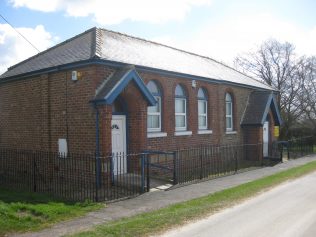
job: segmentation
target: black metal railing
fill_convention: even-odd
[[[51,152],[7,149],[0,149],[0,185],[7,188],[35,192],[47,193],[60,198],[76,201],[90,200],[95,201],[109,201],[134,196],[148,191],[162,180],[171,184],[183,184],[198,180],[209,179],[234,174],[239,171],[264,166],[262,144],[213,145],[178,150],[170,152],[156,151],[145,151],[141,153],[133,154],[118,153],[107,155],[97,154],[63,154]],[[296,158],[316,152],[315,140],[311,136],[287,141],[275,142],[270,152],[273,159],[280,163],[284,157],[291,158]]]
[[[278,142],[279,146],[279,151],[280,149],[282,159],[295,159],[314,153],[316,153],[316,148],[315,137],[311,136],[307,136],[307,137],[294,138],[290,140],[286,141],[280,141]]]
[[[259,158],[262,157],[262,144],[244,144],[242,145],[213,145],[201,147],[179,150],[176,152],[175,159],[176,180],[178,184],[190,182],[196,180],[215,178],[216,177],[233,174],[240,170],[252,167],[257,167],[262,165],[262,160]]]
[[[268,160],[263,158],[263,143],[254,144],[218,145],[213,145],[201,147],[179,150],[175,152],[174,161],[174,179],[176,184],[181,184],[203,179],[210,179],[227,175],[231,175],[246,169],[260,167],[266,165],[273,165],[284,160],[284,158],[293,159],[302,157],[316,152],[316,145],[314,137],[302,137],[286,141],[274,142],[269,150],[269,155]]]
[[[119,153],[106,156],[91,154],[63,154],[51,152],[35,151],[4,149],[0,149],[0,186],[6,187],[11,189],[24,190],[34,192],[48,193],[54,196],[68,200],[79,201],[91,200],[96,201],[109,201],[137,195],[147,190],[147,181],[145,169],[145,161],[147,154],[129,154]]]
[[[176,166],[175,161],[176,152],[159,151],[155,151],[151,150],[149,151],[144,151],[144,154],[146,154],[145,159],[146,172],[147,182],[147,191],[149,191],[151,187],[153,187],[157,186],[157,183],[167,183],[176,184],[177,182],[177,176],[175,166]],[[155,181],[156,185],[151,185],[151,180]]]

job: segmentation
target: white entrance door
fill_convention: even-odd
[[[263,157],[268,157],[269,153],[268,154],[269,146],[269,123],[270,122],[266,121],[263,126]]]
[[[114,175],[124,173],[126,173],[127,169],[127,165],[126,146],[126,119],[125,115],[112,115],[112,120],[111,124],[112,132],[112,143],[113,163],[113,167]]]

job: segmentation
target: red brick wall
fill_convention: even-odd
[[[40,149],[42,145],[42,141],[43,137],[41,135],[42,120],[43,116],[41,112],[41,103],[43,102],[41,99],[41,84],[40,77],[36,77],[26,80],[18,81],[11,83],[1,84],[0,89],[0,145],[6,147],[16,147],[26,149]]]
[[[150,73],[140,73],[141,78],[142,77],[146,84],[151,80],[156,81],[161,86],[162,94],[162,132],[166,132],[168,135],[167,137],[153,138],[148,138],[148,149],[157,150],[171,150],[193,146],[213,144],[218,144],[239,143],[243,142],[243,132],[239,125],[245,107],[250,93],[253,90],[223,85],[221,84],[209,83],[201,81],[197,81],[196,89],[192,87],[192,81],[178,78],[172,78]],[[175,88],[177,84],[181,84],[186,89],[187,95],[187,101],[188,131],[192,131],[192,135],[188,136],[175,136],[174,94]],[[213,134],[198,134],[198,108],[197,93],[199,88],[203,87],[206,91],[208,96],[208,129],[212,130]],[[234,97],[234,127],[237,134],[226,134],[225,113],[225,94],[228,90]]]
[[[77,82],[71,81],[71,70],[46,74],[36,77],[4,84],[0,84],[0,145],[14,148],[35,149],[57,151],[58,147],[58,139],[68,137],[69,152],[95,152],[95,110],[88,102],[95,97],[95,89],[110,75],[116,70],[112,68],[96,65],[76,69],[83,75]],[[150,80],[157,80],[162,88],[162,132],[166,132],[169,136],[160,138],[147,138],[147,104],[134,84],[130,83],[120,96],[126,101],[128,109],[128,142],[129,152],[137,152],[141,150],[171,150],[201,145],[244,142],[244,133],[239,124],[246,105],[248,96],[252,90],[233,86],[197,81],[197,87],[193,89],[191,80],[177,78],[173,78],[152,73],[139,72],[146,84]],[[187,91],[188,130],[193,132],[191,136],[175,136],[174,95],[175,86],[180,82]],[[112,110],[111,106],[98,106],[100,113],[100,145],[103,152],[107,152],[111,147],[111,122]],[[197,93],[200,86],[206,90],[208,97],[208,129],[212,130],[212,134],[198,134],[198,122]],[[234,96],[234,126],[237,134],[225,134],[225,93],[228,89]]]
[[[111,151],[111,125],[112,115],[111,117],[112,111],[112,107],[108,105],[101,105],[103,106],[98,106],[99,114],[99,125],[100,133],[99,131],[100,145],[100,152],[105,153],[107,153]]]
[[[139,90],[132,81],[121,94],[121,96],[127,104],[128,112],[128,119],[127,123],[128,135],[128,139],[127,143],[129,153],[136,153],[146,149],[147,123],[147,104]]]
[[[95,151],[95,112],[89,101],[94,97],[96,87],[102,80],[113,72],[113,69],[95,66],[91,66],[77,69],[83,75],[78,81],[74,82],[71,79],[71,71],[65,71],[54,73],[44,74],[39,76],[2,84],[0,84],[0,146],[4,147],[35,150],[44,150],[57,151],[58,147],[58,139],[68,137],[69,152],[91,152]]]
[[[78,81],[74,82],[71,79],[71,71],[57,73],[49,76],[50,114],[51,148],[52,152],[58,150],[57,142],[59,138],[66,138],[68,129],[68,143],[70,152],[94,152],[96,148],[95,140],[96,138],[96,130],[95,125],[96,117],[96,112],[92,105],[88,102],[94,98],[96,89],[99,84],[114,71],[103,67],[93,66],[76,69],[83,75]],[[100,132],[100,147],[104,148],[111,139],[110,133],[111,116],[109,116],[112,110],[110,106],[99,106]],[[111,143],[106,147],[108,148]]]
[[[248,98],[252,90],[244,88],[221,85],[219,90],[218,97],[219,111],[218,109],[219,117],[221,122],[219,126],[220,126],[220,134],[222,135],[220,141],[221,144],[244,143],[244,132],[240,125],[242,117],[248,101]],[[232,93],[233,101],[233,129],[237,134],[226,134],[226,130],[225,99],[226,92]]]
[[[216,135],[217,131],[217,120],[212,111],[217,109],[217,103],[213,103],[217,98],[216,93],[217,85],[210,86],[206,83],[200,82],[196,83],[206,90],[209,98],[208,109],[210,111],[208,114],[208,119],[209,129],[214,131],[212,135],[197,135],[198,125],[197,93],[198,88],[192,88],[191,84],[191,80],[187,80],[176,78],[171,78],[153,74],[145,73],[140,73],[141,78],[142,77],[146,84],[151,80],[156,81],[161,86],[162,98],[162,132],[166,132],[168,136],[159,138],[148,138],[148,149],[159,150],[173,150],[177,148],[182,148],[195,144],[209,144],[218,142],[218,138]],[[187,92],[187,130],[192,132],[192,136],[174,136],[175,128],[175,120],[174,103],[175,105],[174,94],[175,88],[177,84],[181,84]]]
[[[244,134],[244,143],[247,144],[262,144],[263,140],[263,129],[262,127],[258,127],[248,126],[243,128]],[[257,147],[259,148],[256,148],[260,150],[247,149],[246,155],[246,159],[251,160],[262,160],[263,156],[262,145],[260,146]],[[250,147],[251,147],[251,145],[247,146]]]
[[[246,127],[243,128],[244,134],[244,141],[246,144],[250,144],[263,143],[263,127],[246,126]],[[270,109],[268,114],[269,120],[269,154],[271,154],[272,150],[272,143],[277,139],[274,135],[274,128],[275,124],[271,110]],[[258,153],[252,154],[251,152],[246,155],[250,158],[248,159],[255,159],[252,157],[258,157],[259,159],[260,161],[263,157],[262,156],[262,152],[261,150],[259,158],[257,154]]]

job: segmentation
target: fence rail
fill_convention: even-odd
[[[263,159],[263,143],[254,144],[218,145],[213,145],[201,147],[179,150],[175,152],[175,162],[174,170],[176,183],[181,184],[203,179],[209,179],[227,175],[235,174],[239,171],[251,168],[261,167],[261,166],[274,164],[278,162],[282,162],[284,158],[291,159],[295,159],[309,154],[316,153],[315,137],[303,137],[286,141],[275,142],[270,149],[268,159]]]
[[[287,150],[288,148],[288,159],[295,159],[312,153],[316,152],[316,147],[314,141],[316,140],[311,136],[307,137],[305,137],[293,139],[289,140],[288,143]]]
[[[8,188],[35,192],[48,193],[54,196],[68,200],[79,201],[89,200],[98,201],[108,201],[137,195],[145,191],[147,178],[146,180],[144,169],[144,154],[127,154],[120,153],[107,156],[96,156],[93,154],[64,154],[49,152],[6,149],[0,149],[0,185]]]
[[[175,159],[176,166],[175,166],[177,177],[177,183],[181,184],[196,180],[213,178],[226,175],[233,174],[240,170],[252,167],[262,166],[262,160],[258,159],[262,151],[262,144],[244,144],[242,145],[227,145],[223,146],[217,145],[186,149],[177,151]]]
[[[237,144],[233,145],[213,145],[179,150],[171,152],[155,151],[146,151],[136,154],[129,154],[119,153],[107,155],[83,154],[63,154],[50,152],[6,149],[0,149],[0,186],[26,191],[47,193],[60,198],[76,201],[92,200],[97,201],[109,201],[134,196],[150,190],[152,181],[163,180],[172,184],[183,184],[202,179],[207,179],[234,174],[238,171],[264,165],[262,157],[262,144]],[[315,140],[311,137],[288,140],[274,143],[270,152],[272,158],[278,162],[285,158],[296,158],[316,152]]]

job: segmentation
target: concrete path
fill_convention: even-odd
[[[132,216],[137,214],[154,210],[176,203],[207,195],[219,191],[232,187],[263,177],[294,167],[316,160],[316,154],[295,160],[288,161],[277,165],[273,167],[267,167],[233,175],[207,181],[182,187],[166,191],[158,191],[146,193],[135,198],[109,204],[106,208],[95,212],[92,212],[83,217],[54,225],[53,227],[34,233],[28,233],[11,236],[28,237],[37,237],[41,236],[50,237],[55,237],[82,231],[89,229],[95,225],[104,223],[126,217]]]
[[[316,172],[313,173],[293,181],[285,183],[246,202],[224,210],[214,215],[208,217],[204,219],[170,231],[161,236],[166,237],[192,237],[190,236],[201,237],[217,236],[226,237],[255,237],[276,237],[280,236],[285,237],[311,237],[316,236],[316,191],[315,187],[316,179]]]

